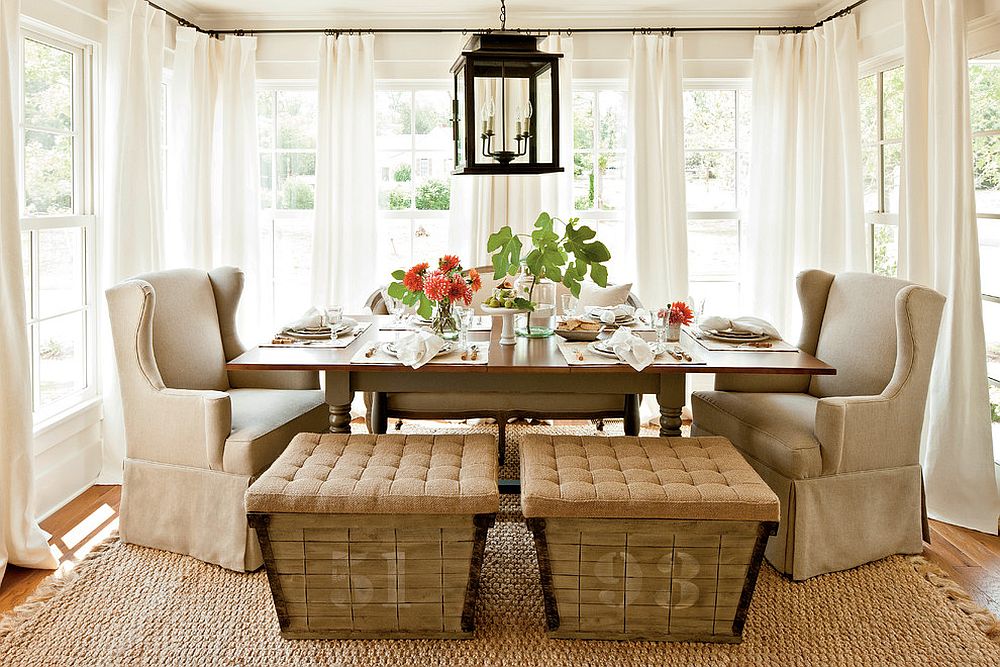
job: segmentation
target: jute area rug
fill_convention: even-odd
[[[283,640],[280,635],[264,573],[238,574],[182,556],[109,541],[64,578],[54,578],[31,600],[0,623],[0,665],[176,665],[180,666],[241,665],[259,666],[340,665],[541,665],[547,666],[692,665],[1000,665],[1000,645],[994,640],[996,619],[974,605],[955,586],[921,558],[893,557],[852,570],[793,584],[766,565],[762,571],[741,645],[551,640],[545,637],[540,587],[532,542],[519,513],[516,497],[506,498],[496,527],[489,534],[475,638],[464,641],[351,641]],[[514,443],[522,428],[513,428]],[[593,430],[574,426],[576,432]]]

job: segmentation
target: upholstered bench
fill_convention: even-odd
[[[259,539],[282,636],[288,638],[458,638],[471,636],[487,530],[493,524],[499,503],[497,483],[497,447],[491,435],[362,435],[300,434],[246,493],[247,516]]]
[[[546,620],[550,636],[566,638],[630,639],[739,642],[767,540],[775,532],[779,516],[779,500],[725,437],[678,438],[593,437],[529,435],[521,446],[522,509],[534,538],[545,602]]]

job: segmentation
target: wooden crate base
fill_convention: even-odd
[[[264,514],[252,513],[247,515],[260,543],[282,636],[289,639],[468,638],[474,633],[474,618],[487,531],[494,523],[495,515],[459,516],[417,515],[348,515],[285,513]]]
[[[693,521],[642,519],[533,518],[526,520],[534,538],[544,592],[547,629],[551,637],[577,639],[739,642],[768,539],[776,532],[777,522]]]

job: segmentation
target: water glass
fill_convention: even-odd
[[[696,325],[704,315],[705,300],[704,298],[698,299],[696,297],[689,295],[687,299],[687,304],[692,311],[693,319],[692,324]]]
[[[326,307],[325,312],[327,326],[332,328],[341,323],[343,315],[343,307],[340,305],[330,305]]]
[[[472,318],[475,310],[470,306],[457,305],[453,307],[458,326],[458,344],[461,350],[468,347],[469,339],[469,331]]]
[[[578,299],[571,294],[563,294],[561,297],[561,306],[563,319],[567,319],[577,314],[576,313],[578,303]]]
[[[663,344],[667,342],[670,316],[670,308],[669,307],[660,308],[651,313],[653,325],[656,335],[656,339],[658,343]]]

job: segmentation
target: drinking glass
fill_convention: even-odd
[[[467,348],[469,340],[469,330],[474,311],[471,306],[457,305],[453,307],[458,326],[458,344],[461,349]]]
[[[669,318],[670,310],[669,306],[659,308],[651,313],[654,329],[656,333],[656,339],[658,343],[663,344],[667,342],[669,323]]]
[[[561,305],[563,318],[564,320],[568,319],[576,314],[578,299],[571,294],[563,294],[561,297]]]
[[[705,300],[704,298],[698,299],[696,297],[689,295],[687,299],[687,305],[691,308],[693,317],[692,325],[697,325],[699,321],[704,315]]]
[[[328,326],[332,328],[341,323],[343,314],[343,307],[340,305],[330,305],[326,307],[325,313]]]

